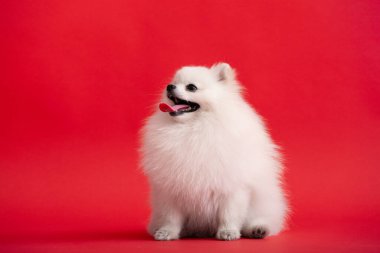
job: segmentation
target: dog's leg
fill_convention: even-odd
[[[179,239],[180,234],[184,220],[183,215],[177,206],[169,199],[159,196],[155,195],[152,200],[153,204],[153,211],[151,219],[148,230],[151,235],[157,240],[174,240]]]
[[[216,238],[222,240],[235,240],[240,238],[240,230],[245,217],[247,208],[249,203],[249,193],[242,191],[238,191],[229,196],[228,196],[222,204],[219,209],[219,223]]]
[[[259,187],[255,188],[253,194],[245,223],[244,223],[242,231],[242,235],[245,237],[257,239],[261,239],[267,236],[274,235],[280,232],[284,225],[287,208],[286,202],[281,189],[277,183],[270,184],[262,185]]]

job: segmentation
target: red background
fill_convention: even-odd
[[[101,252],[136,251],[190,251],[204,249],[222,251],[278,250],[293,251],[380,251],[380,241],[377,232],[380,221],[380,179],[378,175],[380,150],[380,2],[367,0],[271,1],[194,0],[190,1],[116,1],[96,0],[48,1],[5,1],[0,11],[1,40],[0,145],[0,251],[35,251],[79,252],[96,249]],[[155,242],[143,231],[149,214],[147,182],[138,167],[138,131],[144,119],[156,105],[157,97],[176,69],[184,65],[209,65],[224,60],[237,69],[241,81],[247,88],[247,98],[266,119],[274,139],[282,146],[286,160],[286,183],[293,211],[288,231],[279,236],[260,241],[247,240],[225,243],[208,240],[186,240],[169,243]]]

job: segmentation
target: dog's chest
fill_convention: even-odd
[[[194,128],[187,127],[170,129],[165,135],[165,145],[159,147],[162,164],[160,169],[163,173],[167,173],[166,178],[171,181],[169,185],[176,188],[177,191],[198,191],[203,192],[218,191],[226,189],[231,184],[235,177],[234,168],[236,164],[234,160],[233,154],[237,152],[237,140],[229,133],[220,129],[211,126],[193,127]]]

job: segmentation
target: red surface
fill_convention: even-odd
[[[158,1],[83,1],[36,1],[7,1],[2,4],[0,16],[1,37],[0,146],[0,252],[133,252],[162,252],[207,250],[217,252],[244,251],[270,252],[279,251],[302,252],[380,252],[380,238],[377,234],[380,223],[379,157],[380,151],[380,1],[327,0],[315,1],[232,1],[228,0]],[[147,182],[137,166],[137,132],[144,119],[156,105],[157,97],[175,70],[182,65],[197,64],[210,65],[218,61],[227,61],[238,70],[240,80],[248,89],[247,98],[267,120],[274,138],[283,148],[287,164],[286,181],[293,212],[288,231],[279,236],[260,241],[244,240],[229,243],[212,240],[188,240],[166,243],[152,241],[144,230],[149,211]]]

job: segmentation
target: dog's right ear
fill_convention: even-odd
[[[210,68],[211,70],[216,76],[219,82],[229,82],[235,80],[235,72],[228,63],[219,63],[215,64]]]

